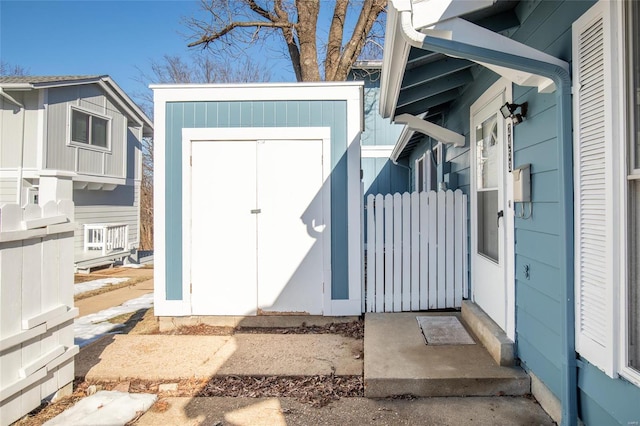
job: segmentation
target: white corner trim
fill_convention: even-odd
[[[150,86],[154,91],[154,103],[159,104],[170,102],[225,101],[280,101],[303,100],[360,100],[363,82],[342,82],[340,83],[298,83],[256,84],[212,85],[208,84],[170,85],[154,85]]]
[[[443,127],[409,114],[402,114],[395,117],[393,122],[405,124],[411,130],[427,135],[440,142],[455,145],[453,146],[461,147],[465,145],[465,137],[457,133]]]

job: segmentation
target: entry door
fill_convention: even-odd
[[[192,313],[199,315],[250,315],[270,312],[322,314],[323,300],[323,257],[322,244],[324,225],[322,195],[323,176],[322,157],[322,140],[269,140],[265,141],[192,142]]]
[[[512,213],[507,202],[506,189],[507,168],[505,151],[506,141],[506,128],[505,121],[498,109],[505,103],[505,94],[503,90],[472,111],[471,125],[472,133],[472,153],[473,169],[471,206],[472,210],[472,281],[472,295],[474,300],[503,330],[507,331],[508,313],[510,293],[507,282],[507,264],[510,260],[507,255],[507,241],[512,239]]]

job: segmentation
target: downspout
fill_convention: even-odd
[[[565,284],[561,291],[565,306],[562,324],[563,354],[561,369],[561,390],[562,424],[572,426],[577,425],[577,368],[575,346],[574,266],[573,191],[573,156],[571,123],[572,117],[571,78],[569,68],[546,62],[499,51],[470,45],[452,40],[430,36],[417,31],[412,24],[412,12],[409,10],[399,11],[401,23],[401,33],[406,42],[414,47],[447,55],[514,69],[550,78],[556,85],[558,148],[559,163],[567,166],[561,168],[559,175],[559,203],[563,214],[560,223],[560,250],[561,256],[560,269],[561,277]]]

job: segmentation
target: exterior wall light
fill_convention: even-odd
[[[507,102],[499,109],[505,120],[506,119],[511,118],[514,126],[522,122],[526,118],[528,107],[527,101],[522,104],[515,104]],[[521,113],[516,113],[519,107]]]

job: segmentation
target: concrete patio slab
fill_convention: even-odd
[[[122,335],[108,336],[83,349],[76,358],[76,376],[84,376],[88,380],[120,380],[131,379],[154,380],[174,380],[190,378],[209,378],[214,376],[239,375],[269,376],[274,375],[296,376],[301,375],[361,375],[363,370],[362,351],[362,341],[335,335],[322,334],[314,335],[238,334],[231,336],[149,335]]]
[[[530,392],[530,380],[528,375],[519,368],[498,366],[481,344],[471,345],[448,345],[440,346],[426,345],[420,331],[416,318],[416,313],[368,313],[365,317],[365,329],[364,348],[366,356],[364,370],[365,396],[374,398],[408,394],[419,396],[480,396],[503,395],[522,395]],[[452,315],[451,313],[435,314],[421,314],[422,315]]]
[[[462,425],[466,424],[483,425],[551,425],[555,424],[534,400],[522,397],[485,397],[457,398],[431,398],[408,400],[374,400],[363,398],[343,398],[321,408],[315,408],[290,398],[164,398],[141,417],[136,424],[140,426],[171,425],[259,425],[280,426],[311,425],[361,425],[365,424],[388,425]]]

